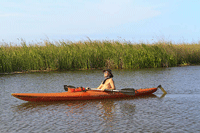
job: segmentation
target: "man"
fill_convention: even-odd
[[[112,80],[113,76],[112,71],[109,69],[105,69],[107,70],[103,70],[104,74],[104,78],[105,78],[103,82],[102,82],[98,88],[95,89],[98,89],[105,90],[106,89],[115,90],[116,89],[114,83],[113,78]]]

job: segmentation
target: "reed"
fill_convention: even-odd
[[[60,41],[56,42],[44,41],[43,43],[29,44],[27,46],[26,42],[22,42],[20,46],[15,46],[5,43],[0,46],[0,73],[14,72],[18,71],[18,72],[38,70],[45,70],[49,71],[54,70],[61,70],[84,69],[100,69],[104,68],[121,69],[131,69],[148,68],[167,67],[171,67],[181,65],[200,64],[200,43],[184,44],[173,44],[170,42],[157,42],[153,44],[146,44],[142,43],[136,44],[127,43],[116,41],[110,41],[105,40],[103,41],[93,40],[95,41],[87,40],[89,41],[70,42]]]

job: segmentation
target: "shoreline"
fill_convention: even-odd
[[[90,69],[76,69],[62,70],[36,70],[22,71],[18,71],[7,73],[0,73],[0,75],[9,75],[20,74],[35,73],[44,73],[57,72],[72,71],[78,71],[93,70],[102,70],[106,68],[101,68],[95,69],[97,68],[92,68]],[[179,67],[194,66],[199,66],[200,64],[181,64],[177,66],[172,66],[175,67]],[[131,69],[133,70],[134,70],[149,69],[147,68],[140,68],[136,69]],[[123,69],[115,69],[118,70],[130,70],[130,69],[126,69],[127,68]],[[156,67],[159,68],[171,68],[169,67]]]

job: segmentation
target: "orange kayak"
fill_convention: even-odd
[[[135,93],[134,95],[128,95],[119,91],[120,92],[110,91],[92,90],[83,91],[77,92],[69,92],[71,91],[66,92],[54,93],[12,93],[11,95],[19,99],[27,101],[41,102],[48,101],[65,101],[80,100],[84,100],[101,99],[120,98],[133,97],[147,95],[154,93],[156,90],[157,92],[157,88],[148,88],[144,89],[141,89],[135,90],[134,89]]]

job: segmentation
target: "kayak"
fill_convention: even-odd
[[[38,102],[58,101],[66,101],[83,100],[102,99],[120,98],[124,98],[141,96],[148,95],[153,93],[157,91],[158,87],[156,88],[152,88],[138,89],[134,89],[134,94],[132,94],[124,93],[124,91],[116,90],[111,91],[93,90],[85,90],[85,89],[81,91],[73,91],[54,93],[12,93],[11,95],[19,99],[27,101]]]

